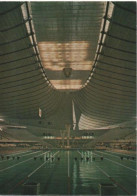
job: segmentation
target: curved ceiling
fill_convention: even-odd
[[[85,83],[92,67],[94,62],[94,58],[96,50],[99,37],[102,20],[106,7],[106,3],[102,2],[46,2],[48,3],[43,2],[39,3],[33,1],[31,4],[32,15],[34,26],[35,31],[42,63],[45,70],[51,82],[56,89],[63,90],[76,90],[81,88]]]
[[[64,129],[67,122],[75,129],[92,129],[104,127],[129,121],[135,118],[136,98],[135,94],[136,86],[135,76],[136,68],[136,9],[135,2],[59,2],[33,2],[29,3],[19,2],[0,2],[0,90],[1,94],[0,99],[0,114],[1,118],[11,118],[20,121],[29,123],[29,119],[37,119],[33,121],[41,119],[46,123],[49,123],[49,128],[57,129]],[[69,77],[64,74],[66,71],[71,72]],[[39,117],[39,110],[42,109],[42,118]],[[63,71],[63,68],[73,68],[67,69]],[[62,93],[60,89],[66,90]],[[51,54],[54,48],[54,55]],[[60,54],[60,58],[55,56]],[[73,92],[69,90],[78,90]]]

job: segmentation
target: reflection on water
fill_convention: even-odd
[[[49,152],[45,154],[44,154],[43,158],[44,156],[44,161],[45,163],[44,168],[54,168],[55,165],[54,160],[53,153],[51,152]]]
[[[79,164],[79,176],[81,180],[82,184],[82,186],[84,186],[85,188],[85,186],[89,187],[89,184],[90,186],[93,182],[93,181],[97,179],[95,173],[96,175],[96,172],[95,168],[92,167],[92,159],[93,155],[92,151],[86,151],[82,152],[82,153],[84,160],[85,161],[81,161]],[[88,162],[87,159],[87,158],[89,158]]]
[[[16,167],[12,167],[6,171],[0,173],[0,193],[8,194],[6,192],[16,185],[20,180],[25,179],[26,175],[33,173],[29,179],[30,182],[36,182],[40,183],[40,194],[61,195],[99,195],[99,185],[103,183],[107,184],[112,183],[111,179],[112,178],[125,188],[132,194],[130,195],[135,195],[135,185],[136,187],[135,178],[135,171],[129,171],[128,167],[134,168],[135,163],[131,161],[118,159],[117,157],[105,155],[102,161],[98,154],[96,157],[94,151],[68,151],[63,151],[63,150],[59,152],[54,151],[38,156],[36,160],[34,160],[32,155],[32,159],[30,161],[26,161],[27,157],[21,157],[24,164],[20,163],[16,169]],[[14,161],[7,162],[1,162],[1,167],[9,167],[9,164],[16,165],[15,159]],[[19,195],[22,191],[22,186],[18,186],[13,190],[13,194]],[[120,195],[127,195],[126,192],[119,188],[117,193]],[[21,174],[16,177],[17,168],[19,173]],[[103,173],[109,174],[110,178]],[[126,167],[121,166],[126,164]],[[108,159],[112,160],[111,163]],[[41,167],[42,163],[44,165]]]
[[[73,176],[72,174],[73,178],[73,190],[72,191],[74,195],[76,193],[77,183],[77,166],[76,161],[73,161]]]
[[[99,179],[96,174],[97,172],[95,168],[93,165],[92,159],[93,155],[92,151],[80,151],[82,152],[78,152],[78,154],[79,156],[77,161],[73,159],[73,164],[72,183],[72,194],[81,194],[85,195],[86,194],[92,193],[92,195],[98,194],[98,182],[96,185],[96,183]],[[81,159],[82,158],[84,159]]]
[[[83,152],[80,152],[82,158],[84,158],[82,159],[86,161],[88,157],[90,159],[88,160],[92,162],[92,159],[93,155],[92,151],[82,151]]]

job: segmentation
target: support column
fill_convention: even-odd
[[[60,131],[62,140],[62,146],[64,149],[64,131]]]
[[[70,136],[70,129],[71,125],[70,124],[66,124],[65,127],[66,127],[67,135],[67,148],[71,147],[70,146],[70,140],[69,142]]]

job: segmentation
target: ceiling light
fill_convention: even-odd
[[[90,60],[89,49],[90,51],[90,46],[89,42],[85,41],[75,41],[63,42],[59,43],[54,41],[53,42],[49,41],[42,41],[44,42],[39,42],[38,45],[39,50],[42,63],[44,68],[53,71],[59,71],[63,72],[66,78],[68,78],[71,76],[72,72],[72,70],[80,70],[78,71],[87,70],[85,71],[91,70],[93,65],[93,61]],[[65,83],[61,85],[63,85],[67,87],[65,88],[75,88],[74,86],[75,84],[72,85],[68,84],[68,87]],[[57,84],[54,88],[60,88],[59,84],[58,87],[57,87]],[[80,89],[82,85],[82,81],[80,85],[79,83]],[[79,88],[78,85],[76,88]],[[68,63],[69,61],[69,65],[68,67]]]

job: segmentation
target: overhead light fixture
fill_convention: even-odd
[[[93,65],[93,60],[92,62],[90,57],[91,51],[91,47],[90,42],[86,41],[73,41],[63,42],[59,43],[54,41],[43,41],[38,43],[38,46],[41,59],[43,66],[45,70],[54,71],[58,71],[62,72],[66,79],[67,79],[71,78],[72,72],[73,71],[89,71],[91,70]],[[80,84],[75,83],[75,84],[70,83],[66,84],[66,82],[59,84],[55,84],[55,88],[58,89],[68,89],[80,89],[82,86],[82,82],[81,80]],[[53,84],[54,87],[54,82],[52,83],[52,80],[49,81]]]
[[[82,87],[82,81],[80,80],[71,80],[67,79],[69,80],[65,79],[67,80],[51,80],[51,82],[56,89],[64,90],[67,89],[73,89],[71,90],[75,89],[78,89]]]
[[[95,66],[92,71],[94,72],[95,70]]]
[[[94,62],[89,59],[89,55],[88,51],[90,47],[90,46],[89,42],[85,41],[74,41],[62,43],[54,42],[50,42],[46,41],[48,42],[39,42],[38,45],[39,50],[41,59],[43,64],[43,66],[45,69],[54,70],[61,70],[65,67],[67,67],[67,62],[69,62],[69,67],[75,70],[91,70],[93,63]]]
[[[87,83],[89,83],[89,80],[87,80]]]

